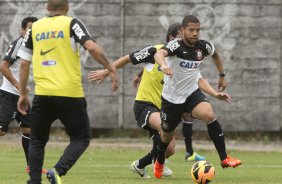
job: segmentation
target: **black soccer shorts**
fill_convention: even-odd
[[[21,127],[24,127],[29,128],[30,126],[30,109],[28,109],[27,114],[28,115],[23,115],[18,112],[17,108],[17,104],[19,97],[19,96],[8,92],[3,90],[0,90],[0,127],[1,131],[6,132],[8,131],[9,125],[14,119],[18,122]]]
[[[183,113],[188,112],[191,116],[191,114],[193,110],[199,103],[204,102],[208,102],[206,96],[202,93],[200,89],[195,90],[189,97],[188,96],[185,102],[181,104],[174,104],[168,101],[162,97],[162,107],[161,111],[162,127],[163,131],[168,132],[172,132],[178,125],[181,121]]]
[[[153,104],[148,102],[142,101],[135,101],[134,106],[134,112],[135,118],[137,122],[137,125],[141,128],[149,131],[150,137],[159,132],[156,130],[151,128],[148,124],[149,118],[152,113],[156,112],[160,112],[160,109]]]

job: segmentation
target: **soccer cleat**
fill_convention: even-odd
[[[46,176],[50,183],[53,184],[62,184],[61,179],[56,170],[55,169],[55,168],[52,169],[47,171]]]
[[[169,168],[166,166],[164,166],[162,175],[165,177],[170,177],[173,173],[173,171]]]
[[[26,170],[26,172],[28,175],[30,171],[29,166],[27,166],[25,172]],[[47,172],[47,170],[46,169],[42,169],[41,173],[44,174],[48,173]]]
[[[136,160],[132,162],[129,168],[129,170],[133,172],[133,173],[137,173],[138,174],[143,178],[150,178],[150,176],[148,174],[146,169],[145,168],[141,169],[140,170],[137,166],[139,161],[137,160]]]
[[[200,155],[195,152],[191,155],[191,157],[189,153],[186,153],[185,158],[185,160],[190,161],[199,161],[206,160],[206,158],[205,157]]]
[[[156,160],[154,166],[154,174],[156,178],[161,178],[163,174],[164,164],[161,164],[157,161],[159,160]]]
[[[235,158],[230,157],[232,156],[227,156],[227,158],[222,161],[221,160],[221,164],[222,168],[232,167],[234,168],[242,164],[243,163],[239,160]]]

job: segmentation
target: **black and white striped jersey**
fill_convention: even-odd
[[[167,65],[171,68],[173,73],[172,77],[165,75],[164,80],[164,85],[162,95],[165,99],[172,103],[176,104],[180,104],[185,102],[187,97],[193,93],[193,92],[199,88],[198,81],[201,76],[199,68],[204,58],[209,55],[213,55],[215,51],[214,46],[210,43],[204,40],[199,40],[195,43],[194,47],[190,47],[186,45],[182,39],[175,39],[171,41],[161,49],[167,50],[168,56],[166,59]]]
[[[19,38],[13,41],[10,45],[3,59],[5,61],[9,62],[10,64],[10,69],[13,76],[18,82],[19,80],[20,61],[20,59],[17,55],[19,49],[23,41],[23,39],[24,38],[20,37]],[[12,84],[3,76],[3,82],[0,88],[1,89],[8,92],[18,95],[19,95],[19,92],[16,87]]]

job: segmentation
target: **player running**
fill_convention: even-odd
[[[145,63],[145,68],[144,66],[142,77],[137,93],[135,100],[134,107],[134,111],[135,117],[137,124],[140,128],[148,130],[153,140],[153,148],[147,155],[140,159],[133,162],[130,167],[130,170],[137,173],[144,178],[150,178],[145,168],[148,165],[152,163],[152,160],[155,160],[156,156],[157,144],[160,140],[160,136],[159,131],[161,131],[160,106],[161,108],[161,94],[163,83],[163,79],[164,75],[160,70],[158,63],[156,65],[153,57],[157,50],[164,46],[161,44],[153,46],[149,46],[139,51],[134,52],[128,55],[122,57],[112,64],[117,68],[119,68],[130,62],[135,65],[141,63]],[[108,74],[108,70],[102,70],[98,71],[93,71],[88,74],[89,81],[97,81],[97,83],[101,83]],[[167,37],[167,41],[168,41],[181,36],[180,30],[181,26],[180,24],[172,24],[168,30]],[[229,100],[230,98],[227,94],[223,93],[218,93],[211,89],[212,87],[206,84],[207,83],[203,78],[200,82],[200,86],[203,86],[203,90],[211,91],[212,95],[220,97],[220,99],[225,100]],[[175,143],[175,139],[173,138],[170,143],[168,148],[166,152],[166,159],[174,153]],[[173,173],[166,166],[162,175],[169,176]]]
[[[165,159],[165,154],[167,147],[174,136],[175,130],[181,120],[182,114],[186,112],[190,114],[193,117],[203,121],[207,124],[208,133],[216,148],[220,158],[222,167],[235,167],[241,164],[240,160],[228,156],[226,152],[224,137],[221,127],[214,113],[211,105],[199,88],[198,81],[201,76],[199,68],[205,56],[211,55],[219,73],[220,79],[218,84],[219,88],[225,88],[226,84],[225,78],[225,74],[221,60],[213,45],[205,40],[199,40],[200,26],[199,20],[195,16],[189,15],[184,17],[182,24],[182,39],[176,39],[170,42],[156,53],[154,57],[156,62],[160,65],[160,69],[166,74],[164,78],[164,85],[162,93],[162,98],[161,117],[162,121],[161,140],[158,144],[158,148],[157,159],[154,166],[154,174],[156,178],[161,178],[163,174],[164,163]],[[164,60],[166,56],[168,60]]]

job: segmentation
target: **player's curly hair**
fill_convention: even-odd
[[[179,23],[173,23],[175,24],[171,24],[168,29],[167,32],[166,38],[166,42],[169,42],[169,36],[173,36],[174,37],[179,33],[177,32],[181,30],[181,24]]]

